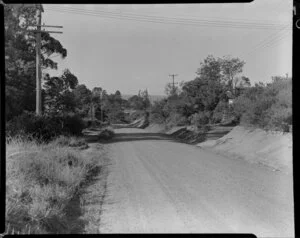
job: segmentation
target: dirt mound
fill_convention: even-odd
[[[262,164],[270,167],[275,170],[279,170],[289,174],[292,173],[292,133],[273,132],[269,132],[259,129],[253,129],[245,128],[241,126],[237,126],[230,132],[221,138],[216,140],[210,140],[197,145],[203,148],[209,148],[219,153],[236,158],[242,158],[250,162]]]

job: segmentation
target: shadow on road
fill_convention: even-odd
[[[129,133],[116,132],[113,138],[109,139],[99,139],[98,134],[99,130],[90,131],[89,133],[85,134],[86,141],[89,143],[97,143],[107,144],[121,142],[154,140],[159,141],[169,141],[190,144],[197,144],[206,140],[215,140],[220,138],[230,132],[233,127],[220,127],[220,128],[209,131],[201,134],[190,131],[176,132],[170,135],[165,134],[161,133],[141,132],[141,133],[134,131],[132,133],[128,132]],[[123,126],[122,128],[129,128]]]
[[[109,140],[105,140],[101,141],[101,142],[106,144],[111,143],[123,142],[136,141],[155,140],[174,141],[174,139],[167,135],[159,133],[116,133],[114,137],[113,138]]]

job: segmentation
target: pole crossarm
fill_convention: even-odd
[[[44,25],[29,25],[29,27],[46,27],[59,28],[63,28],[63,26],[56,26],[50,25],[46,25],[42,24]]]
[[[64,32],[58,31],[52,31],[38,30],[26,30],[27,32],[42,33],[58,33],[62,34]]]

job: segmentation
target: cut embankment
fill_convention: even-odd
[[[290,174],[292,173],[292,134],[290,133],[275,132],[271,131],[266,131],[259,129],[247,128],[240,126],[236,126],[232,131],[219,139],[206,141],[197,145],[203,148],[212,150],[223,155],[226,155],[235,158],[244,159],[252,163],[257,163],[265,165],[275,170],[278,170]]]
[[[166,125],[156,124],[151,124],[145,129],[149,132],[154,133],[164,133],[169,136],[184,143],[193,144],[197,144],[206,140],[210,140],[214,139],[219,138],[230,132],[233,127],[229,126],[223,126],[213,125],[203,126],[202,128],[198,128],[194,126],[175,126],[168,129]]]

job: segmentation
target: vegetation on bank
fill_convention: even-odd
[[[292,79],[278,76],[272,78],[272,82],[264,84],[259,82],[252,86],[249,78],[240,75],[242,72],[244,62],[237,58],[225,57],[216,59],[212,56],[208,56],[201,64],[200,68],[197,71],[197,76],[194,80],[180,83],[180,86],[175,86],[173,90],[168,84],[166,90],[168,97],[153,104],[150,111],[150,123],[164,124],[168,128],[175,126],[193,125],[199,128],[203,128],[207,125],[224,123],[224,119],[234,125],[238,124],[252,126],[264,129],[273,130],[288,131],[292,122]],[[229,104],[230,99],[233,103]]]
[[[89,173],[99,162],[99,158],[87,156],[83,157],[76,148],[80,147],[84,143],[81,139],[62,137],[47,144],[31,139],[14,137],[7,139],[6,150],[6,232],[10,234],[38,234],[69,233],[72,229],[73,224],[69,222],[68,213],[70,202],[79,190],[82,183],[84,183]]]
[[[292,124],[292,79],[288,79],[281,77],[274,77],[273,82],[265,85],[263,84],[256,84],[255,87],[248,88],[245,92],[236,99],[233,106],[233,113],[242,125],[249,125],[268,130],[277,130],[287,132],[289,131],[289,128]]]

